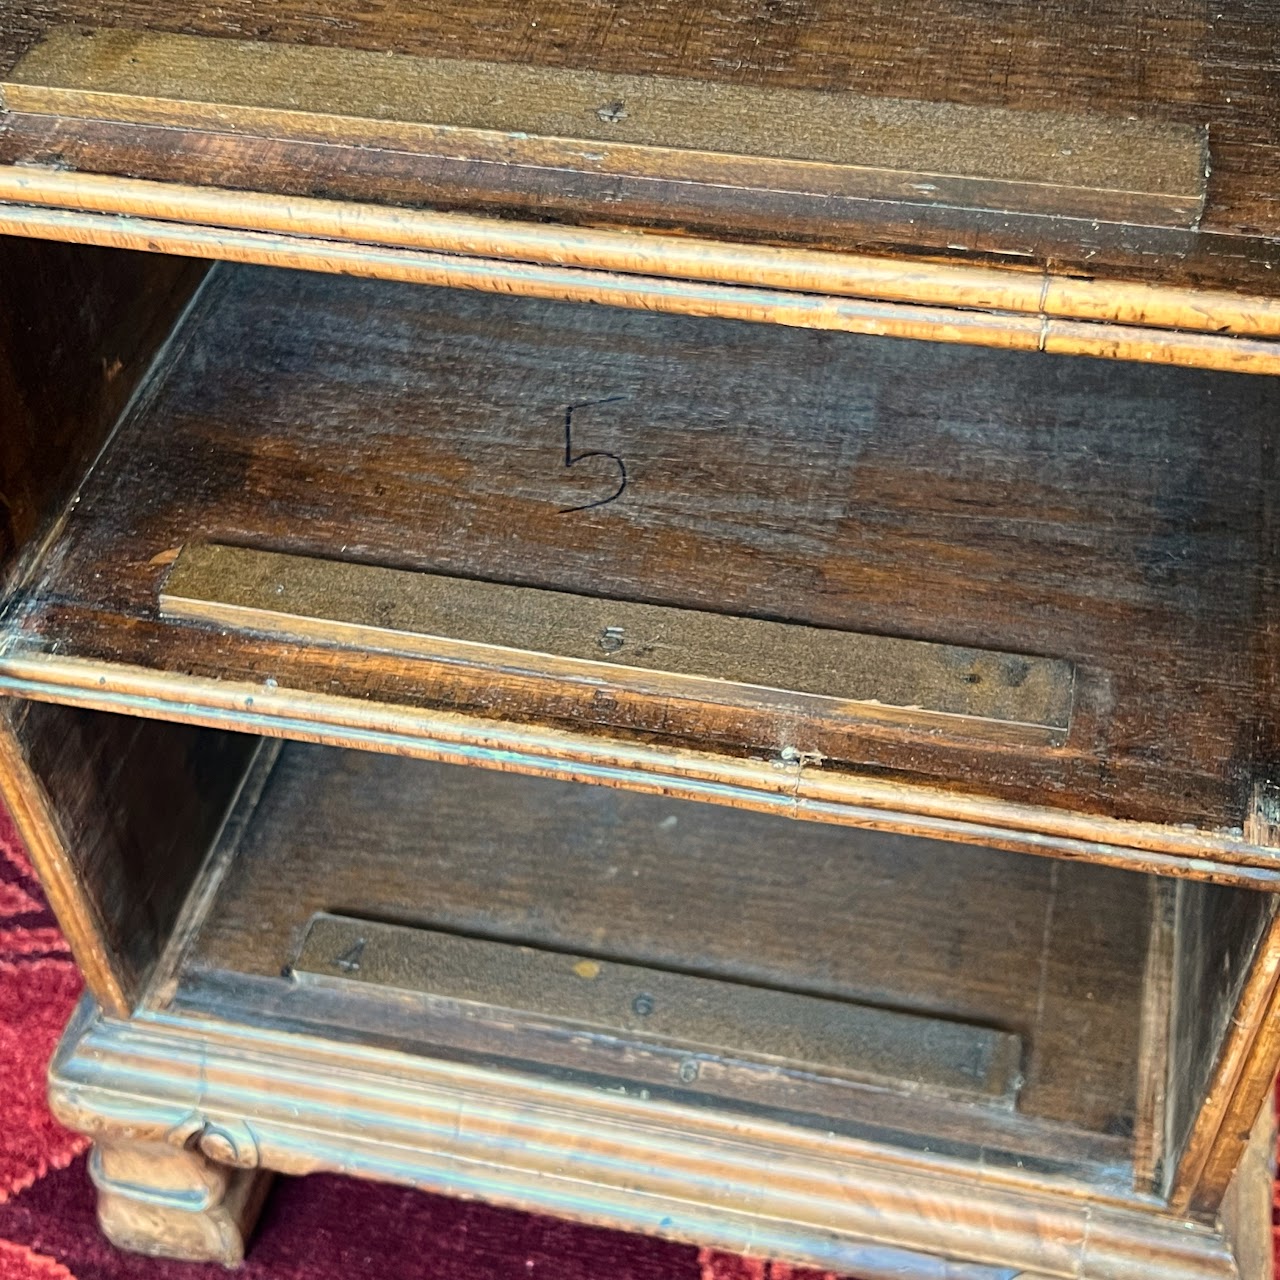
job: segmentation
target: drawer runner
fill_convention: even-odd
[[[161,610],[167,615],[287,637],[351,645],[558,679],[598,681],[645,697],[698,697],[719,705],[761,706],[935,727],[977,727],[985,721],[1033,740],[1061,741],[1070,723],[1075,672],[1067,661],[653,605],[218,545],[192,544],[182,550],[160,594]]]
[[[290,973],[298,983],[328,982],[419,995],[429,1003],[470,1006],[471,1016],[510,1025],[513,1057],[520,1056],[520,1029],[553,1025],[626,1040],[685,1047],[675,1072],[682,1085],[694,1084],[704,1060],[756,1063],[815,1076],[938,1090],[1013,1105],[1020,1085],[1021,1039],[1018,1035],[977,1025],[838,1000],[419,928],[318,913],[312,919]]]

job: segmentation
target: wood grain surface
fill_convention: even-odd
[[[490,1201],[880,1280],[995,1280],[1159,1275],[1163,1280],[1240,1280],[1239,1265],[1268,1234],[1270,1175],[1262,1161],[1250,1161],[1243,1194],[1235,1198],[1231,1239],[1213,1224],[1177,1219],[1131,1194],[1090,1195],[1080,1180],[1046,1176],[1030,1164],[1014,1169],[893,1146],[632,1090],[598,1089],[497,1066],[433,1060],[391,1045],[363,1045],[332,1039],[323,1028],[276,1030],[200,1017],[141,1018],[127,1025],[86,1008],[74,1019],[51,1071],[51,1101],[60,1122],[95,1137],[211,1151],[238,1168],[301,1174],[336,1168],[435,1191],[474,1194]],[[169,1233],[158,1223],[150,1247],[163,1248]]]
[[[1276,392],[1270,381],[657,316],[248,269],[220,268],[143,405],[124,426],[68,520],[65,537],[15,614],[10,659],[32,651],[234,681],[564,727],[621,740],[683,743],[743,757],[820,752],[833,779],[844,769],[934,780],[966,792],[1116,818],[1190,824],[1230,836],[1249,817],[1268,707],[1257,698],[1268,662],[1259,629],[1274,585],[1258,554],[1268,541],[1274,458],[1266,445]],[[159,618],[159,586],[178,547],[199,538],[593,595],[1054,657],[1077,664],[1076,713],[1064,747],[1030,751],[890,728],[825,733],[802,720],[710,712],[698,701],[627,699],[570,681],[533,696],[528,681],[468,674],[450,665],[223,633]],[[565,514],[618,488],[613,454],[627,460],[628,490],[609,504]],[[565,411],[584,404],[576,417],[570,453],[594,455],[566,467]]]
[[[211,992],[235,990],[232,974],[273,980],[278,1001],[292,984],[279,974],[297,958],[314,912],[326,911],[588,956],[1008,1030],[1026,1041],[1018,1112],[1128,1142],[1134,1131],[1139,1021],[1151,904],[1148,878],[1115,870],[810,824],[595,787],[300,744],[288,744],[260,796],[179,974],[175,1007],[210,1006]],[[488,1050],[504,1057],[539,1050],[510,1033]],[[378,996],[354,991],[340,1008],[369,1017]],[[421,1037],[449,1034],[417,1011]],[[582,1055],[561,1047],[553,1060],[582,1063]],[[286,1006],[295,1018],[309,993],[302,992]],[[224,996],[223,1014],[238,1008],[233,996]]]
[[[807,250],[773,263],[781,288],[760,288],[716,283],[729,255],[706,243],[688,242],[685,255],[635,254],[636,236],[605,234],[624,259],[659,261],[657,277],[596,269],[597,236],[590,236],[585,268],[554,265],[570,254],[569,240],[553,227],[539,231],[533,263],[511,245],[529,242],[530,226],[513,224],[483,238],[501,243],[500,260],[359,242],[346,228],[366,222],[332,201],[318,220],[300,205],[285,201],[268,216],[296,226],[283,234],[243,229],[263,207],[261,201],[235,199],[217,205],[218,226],[192,225],[175,218],[191,199],[154,199],[155,183],[109,180],[117,194],[107,203],[149,207],[163,218],[88,212],[105,188],[78,177],[69,183],[24,169],[17,177],[0,171],[0,189],[18,190],[44,203],[0,205],[0,233],[112,248],[138,249],[196,258],[306,269],[326,273],[567,301],[596,303],[706,318],[734,319],[796,327],[1267,375],[1280,373],[1280,342],[1274,341],[1275,308],[1266,297],[1102,281],[1098,289],[1060,288],[1061,278],[958,268],[942,305],[933,305],[930,273],[902,270],[883,258],[861,258],[857,272],[891,284],[863,298],[837,278],[828,279],[819,255]],[[990,290],[992,274],[1002,276],[995,291],[1016,310],[966,309],[963,298]],[[317,220],[336,226],[337,241],[301,234],[304,225]],[[1085,321],[1058,318],[1059,298]],[[742,261],[730,268],[736,281],[745,278]],[[816,293],[803,288],[817,273]],[[855,294],[831,296],[828,286]],[[838,270],[851,255],[830,264]]]
[[[1216,1070],[1234,1051],[1231,1044],[1243,1034],[1240,1003],[1254,965],[1268,963],[1261,949],[1277,906],[1274,895],[1242,894],[1213,885],[1183,884],[1177,888],[1174,929],[1176,941],[1169,1029],[1165,1150],[1162,1191],[1168,1192],[1180,1176],[1179,1167],[1189,1156],[1193,1162],[1203,1154],[1190,1149]],[[1219,1198],[1227,1185],[1222,1179],[1213,1190]]]
[[[763,90],[837,92],[1013,113],[1136,119],[1141,127],[1207,130],[1210,141],[1207,205],[1197,230],[1099,224],[1079,219],[974,216],[910,201],[838,200],[764,192],[746,198],[728,188],[694,188],[649,177],[567,180],[503,164],[452,161],[385,148],[331,148],[262,135],[240,138],[217,130],[89,127],[74,119],[14,112],[2,142],[6,159],[170,179],[217,174],[220,184],[460,207],[529,210],[536,216],[713,230],[720,233],[884,245],[961,257],[977,254],[1030,255],[1091,272],[1142,273],[1152,260],[1235,288],[1257,280],[1268,292],[1280,209],[1276,180],[1277,122],[1274,111],[1274,25],[1264,0],[1242,0],[1212,9],[1190,0],[1146,12],[1126,0],[1009,6],[993,0],[938,0],[906,10],[885,0],[859,6],[840,0],[765,12],[744,2],[723,6],[666,2],[635,11],[574,0],[542,0],[517,7],[440,5],[403,11],[341,3],[275,5],[268,18],[249,0],[224,5],[28,0],[8,15],[0,41],[0,75],[53,30],[70,23],[230,40],[501,64],[601,76],[670,77],[726,89],[726,97]],[[221,56],[212,47],[204,62],[215,75]]]
[[[205,264],[179,259],[41,242],[5,236],[0,243],[0,591],[28,565],[110,431],[205,269]]]
[[[248,632],[426,658],[509,673],[598,682],[620,692],[702,700],[710,704],[774,709],[777,714],[895,723],[1035,743],[1060,744],[1069,728],[1075,676],[1071,664],[1038,657],[973,649],[552,591],[201,543],[184,545],[160,592],[162,615]],[[619,497],[627,479],[620,461]]]
[[[137,31],[59,27],[20,60],[0,87],[7,106],[18,113],[148,125],[212,128],[225,132],[424,153],[461,162],[741,189],[761,195],[775,191],[1036,213],[1192,229],[1202,216],[1209,168],[1206,129],[1086,112],[1023,111],[832,92],[746,86],[666,75],[638,76],[450,58],[411,58],[400,55]]]
[[[6,701],[0,748],[0,777],[35,864],[94,998],[118,1016],[126,1016],[149,980],[259,743],[247,735],[85,711],[51,704]]]
[[[803,1075],[806,1080],[844,1081],[1013,1107],[1022,1082],[1022,1037],[986,1026],[696,974],[427,928],[317,911],[289,968],[290,980],[301,986],[320,985],[375,1004],[390,998],[406,1004],[418,1002],[429,1022],[438,1010],[504,1022],[519,1032],[529,1027],[633,1041],[681,1052],[684,1082],[695,1083],[705,1065]]]

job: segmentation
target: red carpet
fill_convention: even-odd
[[[242,1271],[243,1280],[617,1280],[835,1280],[814,1271],[733,1256],[335,1176],[277,1180]],[[85,1168],[85,1141],[63,1130],[49,1115],[44,1099],[46,1066],[81,988],[78,975],[5,813],[0,809],[0,1280],[210,1280],[228,1275],[221,1267],[156,1261],[118,1253],[99,1235],[94,1218],[94,1198]]]
[[[811,1270],[743,1258],[335,1176],[277,1180],[240,1276],[245,1280],[608,1280],[836,1280]],[[0,1280],[208,1280],[228,1274],[220,1267],[166,1262],[120,1254],[99,1235],[94,1218],[94,1198],[85,1168],[84,1141],[59,1127],[44,1102],[45,1068],[81,988],[77,973],[5,813],[0,809]]]

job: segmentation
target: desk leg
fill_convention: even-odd
[[[118,1247],[133,1252],[192,1261],[215,1261],[232,1267],[243,1260],[246,1243],[266,1194],[271,1175],[263,1170],[233,1168],[214,1162],[198,1151],[185,1148],[98,1138],[91,1155],[90,1171],[98,1190],[98,1217],[105,1234]]]

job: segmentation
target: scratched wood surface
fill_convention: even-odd
[[[280,970],[294,959],[313,912],[322,911],[431,928],[958,1020],[1013,1031],[1025,1040],[1019,1112],[1114,1138],[1132,1137],[1152,880],[1132,873],[868,832],[858,832],[601,788],[304,744],[285,745],[183,968],[176,1002],[200,1001],[213,973],[254,975],[287,992]],[[506,1037],[488,1052],[518,1056],[524,1042]],[[364,991],[349,1004],[377,1005],[377,994]],[[561,1065],[576,1058],[572,1045],[556,1054]]]
[[[453,58],[434,58],[117,29],[56,27],[0,81],[0,94],[14,113],[178,127],[200,126],[247,136],[274,136],[435,156],[461,164],[506,166],[537,182],[551,172],[711,186],[747,198],[764,191],[1032,213],[1193,230],[1204,208],[1208,154],[1206,127],[1086,113],[1035,111],[702,81],[673,75],[641,76]]]
[[[236,267],[219,267],[164,371],[90,480],[40,578],[13,611],[13,654],[34,650],[406,705],[444,708],[623,739],[693,745],[749,757],[799,749],[829,757],[824,767],[928,779],[965,791],[1089,813],[1233,831],[1247,819],[1263,721],[1274,712],[1258,695],[1270,660],[1261,641],[1272,463],[1266,444],[1279,392],[1272,381],[668,317]],[[931,733],[839,726],[728,710],[695,700],[622,700],[583,684],[494,677],[444,664],[224,632],[158,617],[158,594],[176,548],[197,539],[1066,659],[1077,665],[1074,718],[1065,746],[1030,750]],[[595,400],[574,416],[573,465],[565,466],[565,407]]]
[[[1263,0],[1209,6],[1184,0],[1152,10],[1126,0],[1009,5],[992,0],[935,0],[905,9],[886,0],[856,5],[846,0],[764,7],[741,0],[717,7],[699,3],[600,6],[585,0],[382,8],[336,2],[275,5],[269,16],[249,0],[214,6],[135,0],[22,0],[0,24],[0,74],[52,29],[66,22],[452,59],[473,58],[605,74],[670,76],[738,88],[846,90],[871,97],[913,99],[1010,110],[1110,115],[1209,130],[1209,199],[1198,229],[1159,234],[1151,227],[1102,228],[1067,220],[964,216],[907,202],[845,201],[759,192],[745,201],[728,191],[640,179],[621,184],[575,179],[525,181],[517,165],[450,164],[389,149],[329,148],[180,127],[143,130],[17,113],[0,139],[5,159],[206,182],[216,172],[219,183],[384,200],[525,211],[579,220],[699,227],[738,235],[886,245],[948,253],[1028,254],[1085,268],[1141,273],[1155,256],[1166,271],[1267,289],[1280,217],[1273,16]]]

